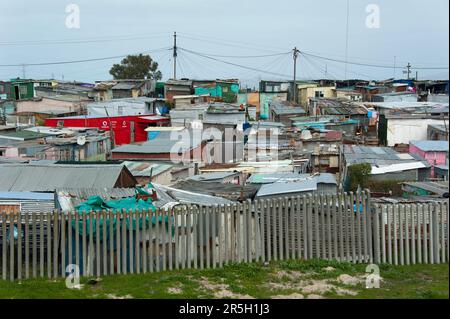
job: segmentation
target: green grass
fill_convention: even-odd
[[[356,292],[357,296],[340,295],[334,290],[323,293],[316,293],[326,298],[403,299],[449,299],[449,264],[439,265],[428,265],[396,266],[384,265],[380,266],[381,274],[383,281],[380,289],[365,289],[363,282],[355,286],[346,286],[336,281],[340,275],[345,274],[356,277],[364,275],[366,266],[316,260],[310,261],[290,261],[271,263],[270,265],[254,264],[229,265],[221,269],[195,270],[185,270],[139,275],[109,276],[94,284],[88,284],[86,279],[80,280],[84,287],[80,290],[72,290],[65,287],[65,280],[52,280],[36,279],[19,282],[0,281],[0,299],[21,299],[40,298],[63,299],[129,297],[142,299],[149,298],[172,299],[185,299],[214,298],[214,293],[224,288],[234,294],[247,295],[257,298],[270,298],[276,295],[287,295],[298,293],[308,296],[295,286],[305,282],[320,282],[327,281],[333,285],[336,289],[343,288]],[[178,294],[169,293],[169,288],[179,288]],[[212,288],[199,281],[206,279],[210,285],[216,285]],[[267,287],[268,283],[278,284],[276,288]],[[331,272],[324,269],[328,267],[332,267]],[[283,277],[280,272],[289,275]],[[297,274],[302,277],[290,277]],[[221,288],[217,285],[227,285]]]

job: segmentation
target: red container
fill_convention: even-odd
[[[170,123],[170,119],[168,118],[155,115],[141,115],[137,116],[100,117],[81,116],[58,118],[50,118],[45,120],[45,126],[50,127],[76,127],[97,128],[101,130],[108,131],[112,129],[115,139],[115,145],[131,144],[137,142],[143,142],[148,140],[148,135],[145,129],[149,127],[162,126],[166,126]]]

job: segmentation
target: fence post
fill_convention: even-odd
[[[380,244],[380,227],[379,223],[380,219],[380,206],[376,205],[375,209],[375,213],[373,217],[374,218],[373,229],[373,237],[374,243],[375,261],[376,265],[381,263]],[[369,239],[372,240],[372,239],[373,238]]]
[[[15,253],[15,246],[14,248],[15,242],[14,234],[15,220],[15,213],[10,213],[9,218],[9,230],[10,234],[9,238],[10,242],[10,272],[9,270],[10,277],[10,281],[14,281],[15,273],[15,256],[14,251]]]

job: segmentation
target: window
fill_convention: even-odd
[[[229,88],[227,87],[223,87],[222,90],[223,93],[228,93],[229,92]]]
[[[27,86],[21,86],[19,87],[20,93],[20,95],[26,95],[28,94],[28,90]]]
[[[118,106],[118,115],[121,116],[123,115],[124,106]]]
[[[323,98],[324,96],[324,95],[323,91],[316,91],[315,93],[315,97],[318,98]]]

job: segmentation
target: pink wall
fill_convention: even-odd
[[[426,159],[430,165],[434,166],[435,165],[445,165],[446,163],[446,152],[425,152],[421,150],[414,145],[410,145],[410,149],[409,152],[413,154],[417,154]],[[435,178],[434,170],[432,167],[431,174],[431,178]]]

